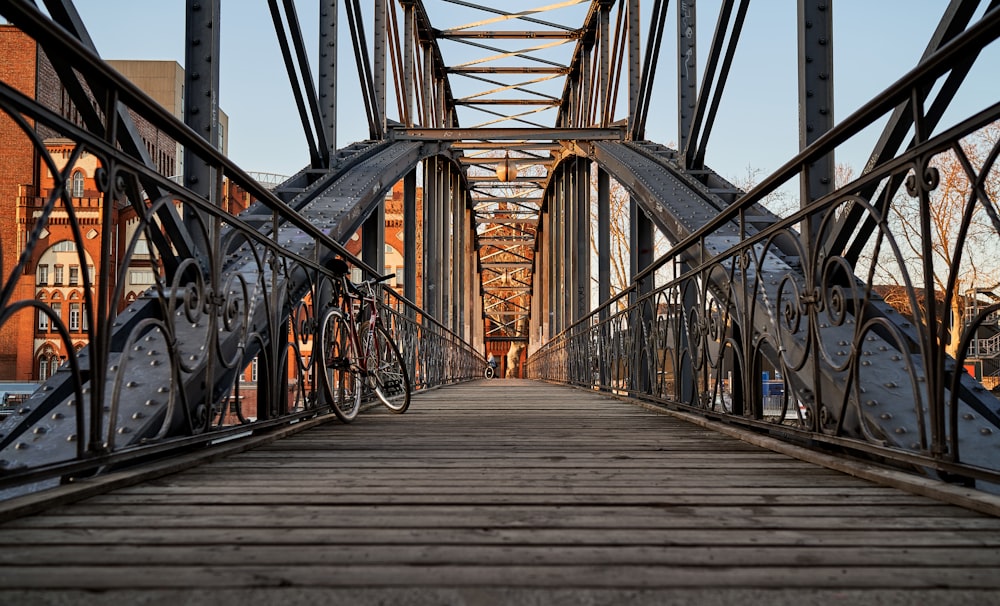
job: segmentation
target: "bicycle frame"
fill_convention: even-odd
[[[375,289],[375,284],[389,278],[392,274],[374,279],[367,280],[356,285],[345,275],[341,275],[337,295],[338,305],[347,319],[347,333],[354,351],[359,353],[354,358],[362,374],[367,375],[368,371],[368,356],[360,355],[363,351],[358,328],[358,319],[361,315],[361,309],[366,306],[368,313],[367,321],[373,335],[375,326],[382,325],[381,317],[378,312],[378,301]],[[355,314],[354,301],[358,302],[359,311]]]

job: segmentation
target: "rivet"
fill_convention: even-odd
[[[970,413],[966,413],[962,415],[964,420],[971,420],[975,419],[974,415]]]
[[[156,401],[155,401],[151,399],[150,400],[146,400],[145,405],[148,406],[152,406],[156,405]]]
[[[139,385],[138,382],[134,381],[129,381],[126,385],[126,387],[133,388],[137,387]]]
[[[873,407],[878,405],[878,402],[875,400],[868,400],[867,402],[866,400],[866,405],[870,407]]]
[[[118,434],[127,434],[131,432],[131,430],[127,427],[120,427],[117,431]]]
[[[20,450],[24,450],[28,448],[30,446],[27,444],[22,442],[18,442],[15,446],[15,449]]]
[[[885,412],[880,415],[880,419],[886,420],[890,420],[894,417],[891,413]]]
[[[992,434],[993,432],[990,428],[984,427],[980,429],[981,436],[982,435],[987,436]]]
[[[895,429],[895,433],[898,434],[903,434],[907,433],[907,430],[903,427],[899,427]]]
[[[47,428],[43,426],[39,426],[34,428],[33,433],[37,435],[43,435],[47,433]]]
[[[51,415],[51,419],[56,420],[60,420],[64,418],[63,414],[59,412],[56,412]]]
[[[134,420],[139,420],[145,418],[145,415],[141,412],[136,412],[130,417]]]
[[[67,441],[70,442],[75,442],[76,440],[76,435],[74,434],[67,436]]]
[[[32,408],[26,406],[19,408],[16,412],[21,415],[25,415],[31,412]]]

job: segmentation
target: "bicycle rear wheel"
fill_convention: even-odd
[[[373,327],[366,325],[363,330],[361,342],[366,356],[369,384],[381,401],[393,412],[402,413],[406,411],[410,403],[411,387],[410,380],[401,354],[387,331],[380,324]]]
[[[362,390],[355,362],[355,354],[346,317],[340,309],[332,309],[326,313],[321,324],[319,344],[321,355],[320,360],[322,380],[327,400],[336,416],[345,423],[351,422],[357,415],[360,408]]]

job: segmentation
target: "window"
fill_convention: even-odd
[[[50,348],[52,347],[46,347],[39,357],[38,360],[38,376],[39,380],[45,380],[55,373],[59,364],[59,359],[56,355],[55,351]]]
[[[137,285],[152,285],[155,281],[155,275],[153,271],[149,270],[132,270],[130,273],[130,284]]]
[[[52,246],[51,250],[55,252],[76,252],[76,246],[74,242],[70,240],[64,240]]]
[[[397,287],[402,287],[404,284],[405,268],[401,266],[396,268],[395,272],[396,276],[395,279]]]
[[[81,307],[80,303],[69,303],[69,330],[73,332],[78,332],[80,329],[81,321]]]
[[[77,286],[79,283],[80,273],[80,269],[78,265],[71,265],[69,271],[69,286]]]
[[[38,310],[38,330],[42,332],[47,332],[49,329],[49,319],[48,315],[41,310]]]
[[[258,357],[256,357],[252,360],[251,364],[250,381],[254,382],[258,382]]]
[[[75,171],[72,176],[72,197],[77,198],[83,197],[84,193],[84,177],[82,171]]]
[[[36,273],[36,281],[37,285],[41,286],[48,285],[48,279],[49,267],[46,263],[45,265],[38,265]]]
[[[53,284],[58,286],[63,284],[64,272],[64,267],[61,265],[55,265],[54,272],[54,279]]]
[[[148,241],[143,237],[136,241],[134,249],[134,255],[149,255],[149,248]]]
[[[89,265],[87,269],[89,278],[91,284],[93,284],[95,280],[95,269],[93,265]]]
[[[52,302],[51,306],[53,313],[56,318],[61,320],[62,316],[62,306],[60,302]]]

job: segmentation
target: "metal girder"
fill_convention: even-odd
[[[491,262],[480,263],[482,268],[525,268],[529,269],[532,267],[532,263],[528,262],[508,262],[495,261]]]
[[[496,39],[578,39],[582,34],[578,31],[551,30],[441,30],[437,32],[437,37],[443,39]]]
[[[560,100],[544,99],[488,99],[466,98],[455,99],[455,105],[500,105],[523,106],[554,106],[559,105]]]
[[[459,141],[466,142],[480,140],[485,141],[583,141],[606,140],[622,140],[624,136],[623,131],[617,128],[597,129],[573,128],[477,128],[473,129],[449,128],[445,129],[425,128],[397,128],[390,130],[389,137],[394,140],[444,141]],[[465,147],[476,147],[468,143]]]
[[[447,69],[448,73],[461,74],[553,74],[564,75],[569,73],[570,69],[566,67],[490,67],[470,66],[468,67],[451,67]]]

